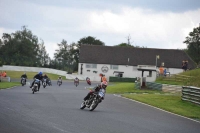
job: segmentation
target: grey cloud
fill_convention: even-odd
[[[132,8],[136,8],[136,7],[140,8],[144,8],[151,9],[158,11],[167,11],[178,12],[182,12],[190,10],[195,10],[199,8],[200,8],[200,1],[198,0],[73,0],[75,1],[69,0],[55,0],[57,1],[51,0],[27,0],[30,2],[35,3],[39,5],[62,6],[61,7],[83,8],[90,9],[106,10],[105,9],[113,10],[113,12],[117,12],[120,7],[124,6],[128,6]]]

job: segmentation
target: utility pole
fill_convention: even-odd
[[[127,43],[128,46],[130,46],[132,42],[130,42],[131,38],[130,33],[127,38],[128,42]]]

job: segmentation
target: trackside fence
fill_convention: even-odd
[[[188,101],[196,104],[200,105],[200,88],[195,87],[191,86],[183,86],[182,89],[183,87],[182,92],[182,100]]]

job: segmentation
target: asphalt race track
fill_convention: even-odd
[[[33,94],[31,90],[28,86],[18,87],[4,90],[0,90],[0,133],[200,133],[200,123],[172,114],[129,100],[109,94],[106,94],[105,100],[92,112],[85,108],[84,110],[80,110],[80,105],[84,97],[88,92],[84,86],[88,86],[85,82],[81,82],[78,87],[75,87],[72,81],[64,81],[60,87],[56,85],[55,80],[52,86],[48,86],[45,88],[41,87],[40,91]],[[92,87],[96,84],[92,83]]]

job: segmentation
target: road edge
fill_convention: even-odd
[[[142,103],[142,102],[131,99],[125,97],[121,97],[123,96],[117,94],[113,94],[114,96],[123,98],[124,99],[125,99],[139,103],[153,108],[157,109],[161,111],[166,112],[170,114],[172,114],[180,117],[185,118],[189,120],[191,120],[195,122],[200,123],[200,121],[195,120],[191,118],[190,118],[180,115],[167,111],[154,106],[144,103]]]

